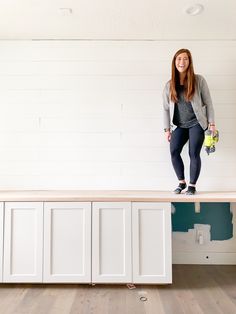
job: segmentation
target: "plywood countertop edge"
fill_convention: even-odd
[[[199,192],[195,195],[184,195],[186,194],[176,195],[169,191],[147,190],[0,190],[0,201],[47,201],[60,202],[64,201],[77,202],[81,201],[82,202],[88,201],[93,202],[124,202],[128,201],[139,202],[236,202],[236,191],[211,192]]]

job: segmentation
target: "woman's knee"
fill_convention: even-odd
[[[200,152],[196,151],[198,152],[194,151],[189,151],[189,156],[191,160],[194,160],[199,161],[200,159]]]
[[[181,150],[177,147],[170,147],[170,151],[171,157],[175,157],[180,156],[181,152]]]

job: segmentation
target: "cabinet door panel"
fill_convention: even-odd
[[[3,263],[3,204],[4,203],[0,202],[0,282],[2,282],[3,278],[3,271],[2,267]]]
[[[91,203],[87,202],[48,202],[44,206],[45,214],[44,253],[44,282],[91,282]]]
[[[5,205],[4,251],[4,282],[42,282],[42,253],[43,231],[43,203],[39,202],[6,202]]]
[[[131,203],[114,202],[95,202],[93,205],[93,229],[92,254],[93,258],[92,265],[92,282],[111,282],[124,283],[132,281],[131,266]]]
[[[132,219],[133,241],[133,281],[136,283],[171,283],[172,277],[171,245],[171,203],[148,203],[134,202],[132,205]]]

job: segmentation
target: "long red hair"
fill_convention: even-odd
[[[179,73],[177,69],[175,64],[177,56],[182,53],[186,53],[188,55],[189,61],[189,65],[186,74],[184,82],[184,94],[185,98],[187,101],[191,101],[193,97],[195,90],[195,77],[192,58],[190,51],[187,49],[179,49],[175,54],[172,61],[172,70],[170,84],[170,97],[173,102],[177,102],[178,100],[177,94],[176,87],[179,83],[180,79],[179,78]]]

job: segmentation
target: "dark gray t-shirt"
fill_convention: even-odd
[[[178,101],[175,105],[174,115],[173,122],[176,126],[178,126],[182,128],[189,128],[199,123],[193,110],[193,108],[191,102],[185,100],[184,95],[184,87],[185,86],[181,85],[177,87],[177,91]]]

